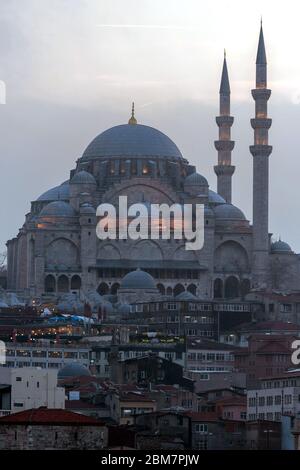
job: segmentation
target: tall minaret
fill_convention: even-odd
[[[226,53],[224,50],[224,57],[220,89],[220,103],[219,108],[220,115],[216,117],[216,121],[219,128],[219,140],[215,141],[215,147],[218,152],[218,165],[214,166],[214,169],[217,176],[217,191],[227,202],[231,203],[232,195],[232,176],[236,167],[231,165],[231,153],[234,147],[234,141],[231,140],[231,128],[234,118],[230,116],[230,89],[226,58]]]
[[[267,88],[267,66],[262,23],[261,24],[258,47],[256,61],[256,88],[252,90],[252,95],[255,102],[255,118],[251,120],[251,124],[254,131],[254,145],[250,146],[250,151],[253,157],[253,268],[253,285],[262,288],[267,287],[268,265],[269,237],[268,226],[268,196],[269,174],[269,156],[272,152],[272,148],[268,143],[268,130],[271,126],[272,120],[267,117],[267,103],[272,91]]]

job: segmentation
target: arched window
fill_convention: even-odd
[[[184,286],[181,284],[177,284],[174,288],[174,295],[175,297],[181,293],[185,291]]]
[[[223,282],[222,280],[218,278],[219,279],[215,279],[214,284],[214,298],[223,298]]]
[[[74,275],[73,277],[72,275],[71,282],[71,290],[79,290],[81,287],[81,280],[80,276],[76,275]]]
[[[111,287],[111,294],[116,295],[118,291],[119,287],[120,289],[120,284],[118,283],[114,283]]]
[[[187,291],[196,296],[197,286],[195,284],[191,284],[187,287]]]
[[[109,287],[106,283],[102,282],[103,283],[99,283],[101,284],[99,285],[97,290],[100,295],[105,295],[109,293]]]
[[[168,287],[166,291],[166,295],[171,296],[173,295],[173,291],[171,287]]]
[[[58,292],[69,292],[69,280],[67,276],[66,275],[62,275],[58,277],[57,288]]]
[[[163,284],[157,284],[157,289],[159,290],[160,294],[165,295],[165,288]]]
[[[239,281],[236,277],[232,276],[230,276],[226,279],[225,284],[225,298],[236,298],[240,296],[240,288]]]
[[[49,275],[46,276],[45,281],[45,292],[49,293],[57,291],[56,290],[56,281],[54,276],[49,274]]]

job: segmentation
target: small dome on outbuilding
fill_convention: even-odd
[[[121,282],[121,289],[154,289],[156,288],[154,278],[148,273],[139,269],[136,270],[131,272],[125,275]]]
[[[91,373],[87,367],[82,364],[78,362],[73,362],[69,364],[68,364],[60,369],[58,372],[58,379],[63,379],[78,376],[76,377],[85,376],[91,376]]]
[[[271,246],[271,252],[274,253],[292,253],[292,250],[289,244],[281,240],[279,240],[277,241],[272,243]]]

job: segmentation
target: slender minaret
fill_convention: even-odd
[[[271,90],[267,88],[267,66],[262,23],[261,24],[258,47],[256,61],[256,88],[252,90],[252,95],[255,102],[255,118],[251,120],[251,124],[254,131],[254,145],[250,146],[250,151],[253,157],[253,268],[253,285],[257,287],[263,288],[267,287],[268,265],[269,238],[268,225],[268,196],[269,174],[269,156],[272,152],[272,148],[268,143],[268,130],[271,126],[272,120],[267,117],[267,104],[271,94]]]
[[[232,197],[232,176],[236,167],[231,165],[231,153],[234,147],[234,141],[231,140],[231,127],[235,118],[230,116],[230,89],[226,58],[226,53],[224,50],[224,57],[220,89],[220,103],[219,107],[220,115],[216,117],[216,121],[219,128],[219,140],[215,141],[215,147],[218,152],[218,165],[214,166],[214,169],[217,176],[217,191],[227,202],[231,203]]]

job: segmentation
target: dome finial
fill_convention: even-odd
[[[134,105],[134,101],[132,104],[132,110],[131,117],[128,122],[128,124],[132,125],[136,125],[137,123],[137,121],[134,115],[134,110],[135,112]]]

